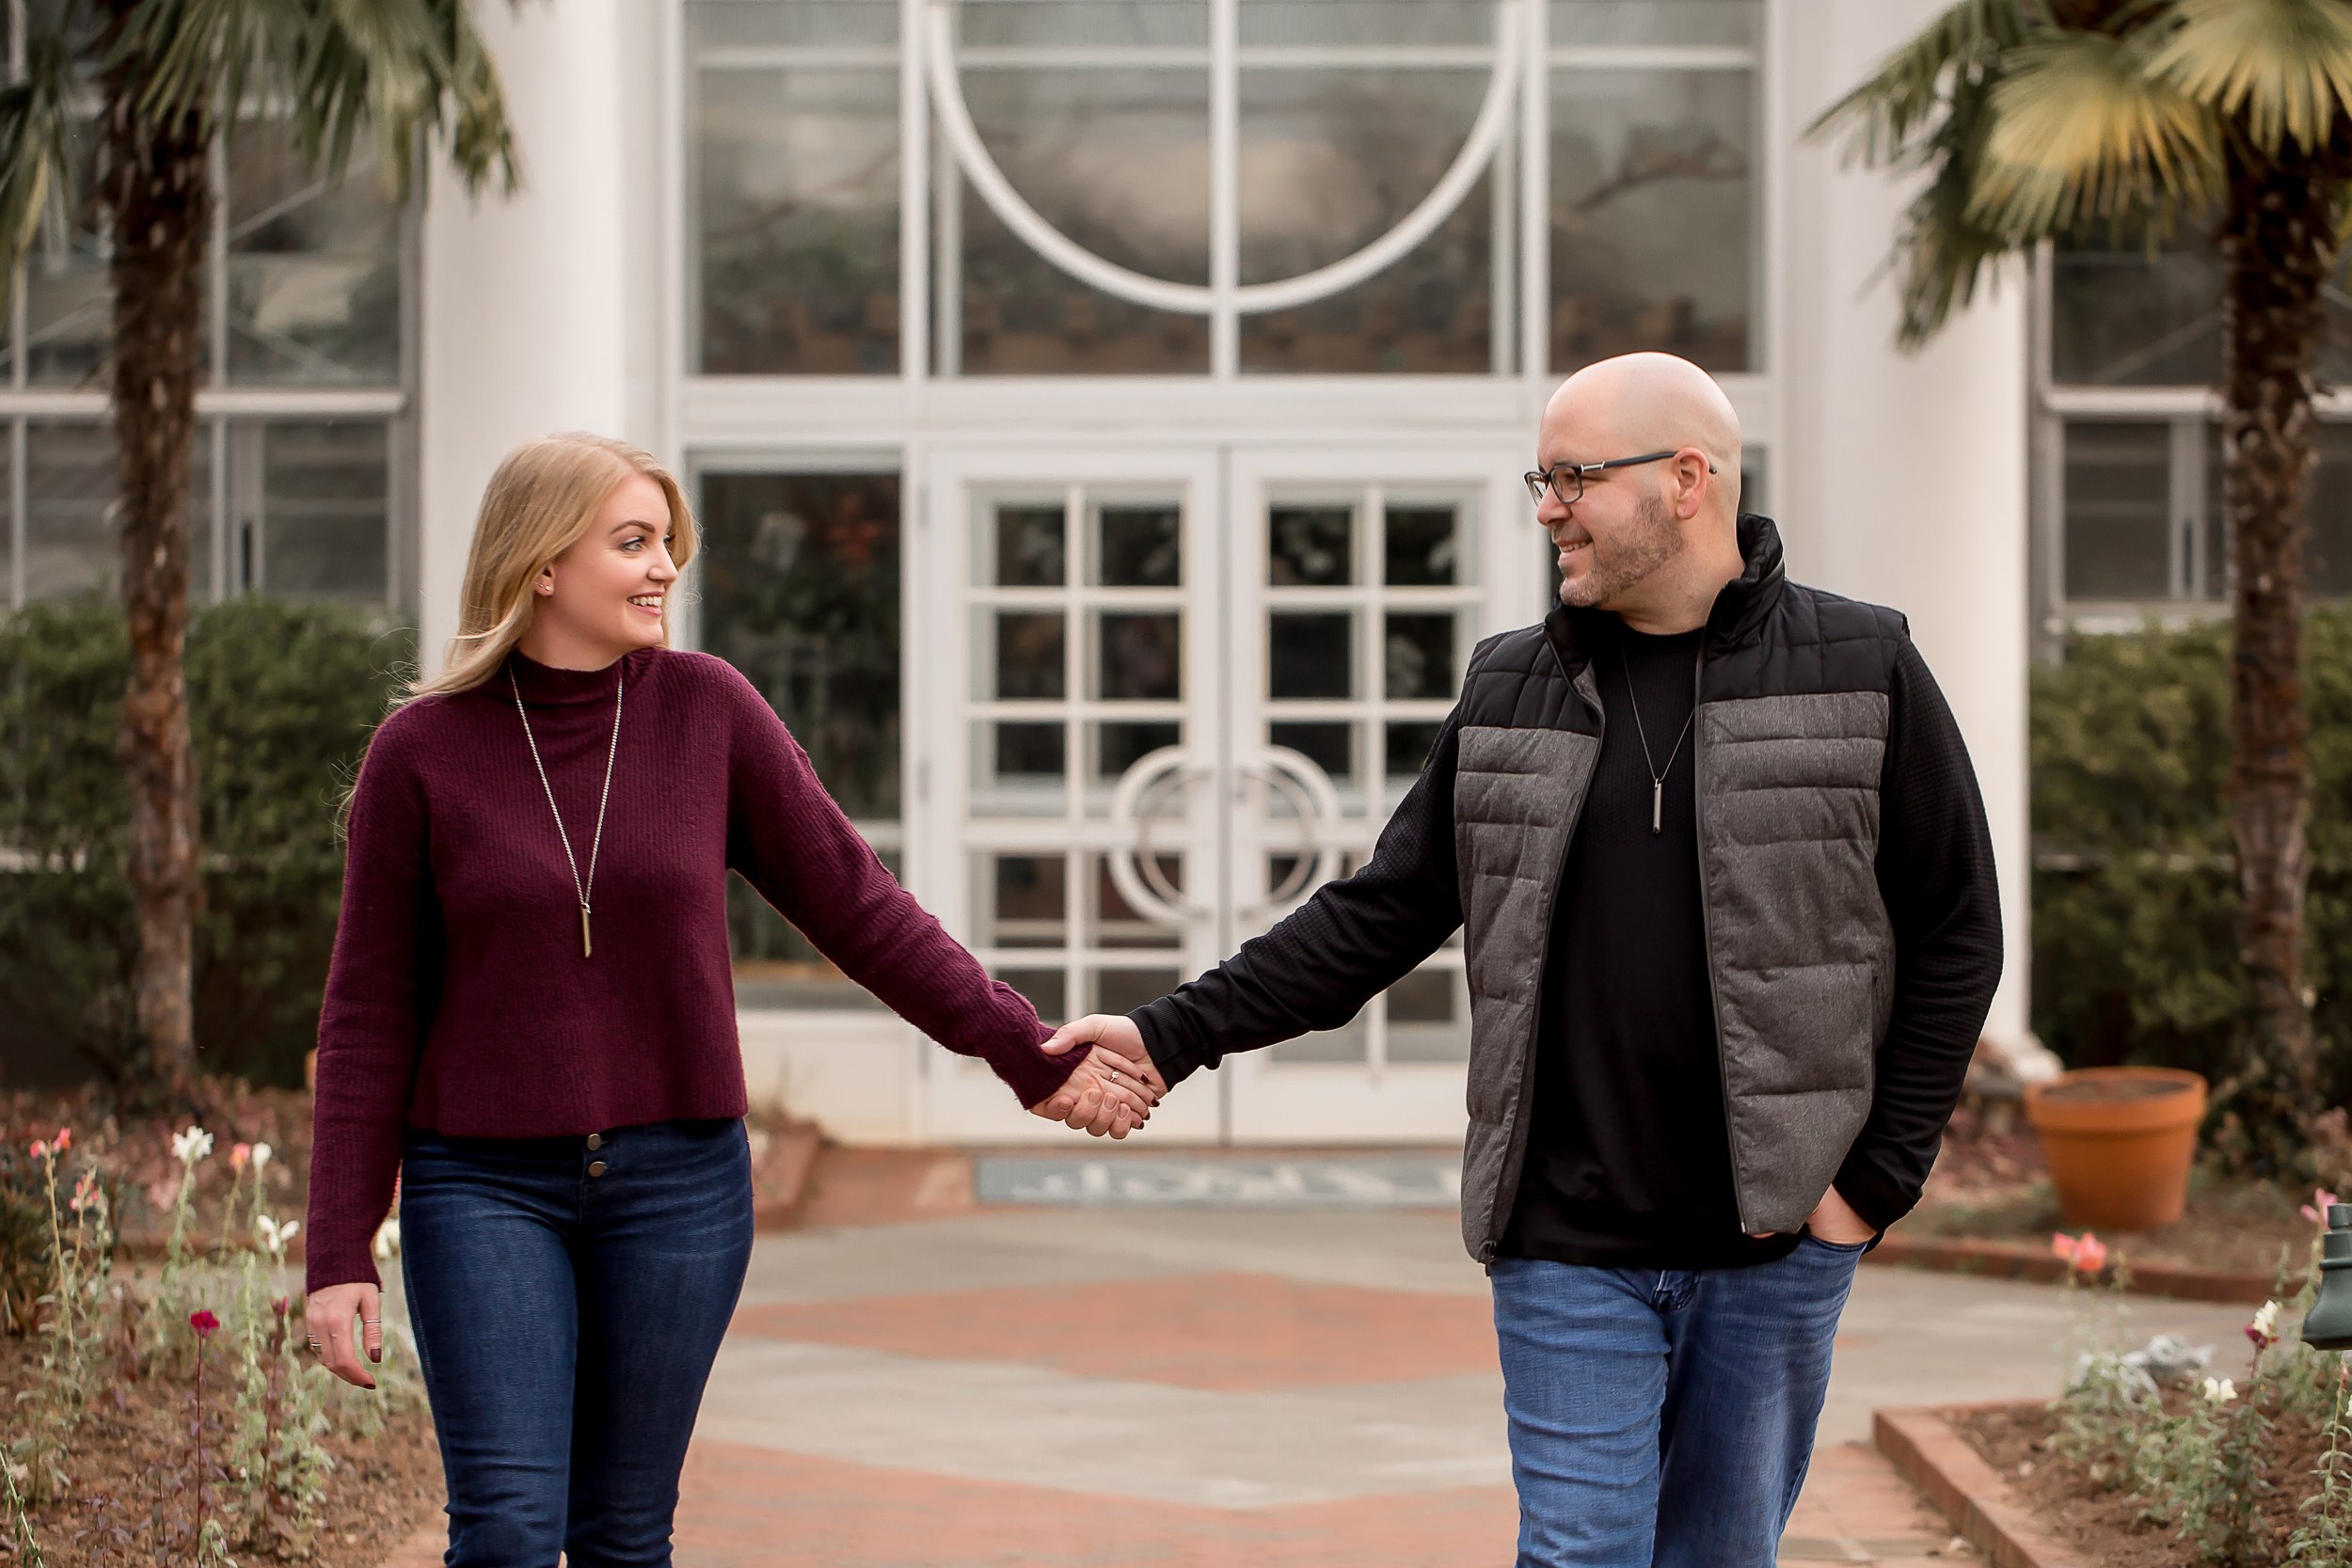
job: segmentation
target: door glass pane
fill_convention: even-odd
[[[980,945],[1002,948],[1065,946],[1070,934],[1066,898],[1066,860],[1060,853],[980,855],[973,882],[979,908],[975,912],[975,926]]]
[[[310,423],[272,423],[263,430],[264,467],[262,496],[266,533],[262,584],[273,594],[381,604],[387,597],[389,513],[388,429],[381,422],[354,420]]]
[[[1554,72],[1550,151],[1551,356],[1557,372],[1637,349],[1672,351],[1717,373],[1750,370],[1749,318],[1754,297],[1755,217],[1753,72],[1737,71],[1581,70]]]
[[[2069,600],[2162,599],[2169,595],[2170,428],[2168,424],[2069,420],[2064,439],[2064,593]]]
[[[1268,616],[1268,696],[1274,699],[1344,699],[1354,695],[1353,627],[1355,617],[1348,613],[1273,611]]]
[[[977,816],[1059,816],[1065,810],[1067,733],[1062,721],[980,721],[973,726],[972,813]]]
[[[1391,1063],[1454,1063],[1468,1060],[1470,1041],[1470,1002],[1464,970],[1458,967],[1428,964],[1401,978],[1384,995],[1387,1022],[1385,1056]]]
[[[1385,726],[1384,752],[1386,776],[1391,781],[1409,782],[1420,775],[1425,766],[1442,726],[1440,721],[1391,721]]]
[[[1453,696],[1455,682],[1454,619],[1453,613],[1391,613],[1385,617],[1383,669],[1387,699],[1393,701],[1422,699],[1446,700]]]
[[[1104,612],[1096,615],[1096,695],[1104,700],[1176,701],[1182,697],[1182,655],[1181,614],[1172,612]]]
[[[688,8],[689,43],[694,53],[723,48],[886,46],[898,40],[899,7],[895,0],[691,0]]]
[[[1127,770],[1152,752],[1181,744],[1184,726],[1174,721],[1111,721],[1092,724],[1096,738],[1093,752],[1096,762],[1095,782],[1115,786]]]
[[[1183,978],[1176,969],[1152,968],[1134,970],[1103,970],[1094,974],[1090,1010],[1110,1013],[1127,1013],[1172,991]]]
[[[1208,44],[1208,0],[989,0],[985,3],[957,7],[964,48],[999,47],[1166,46],[1200,48]]]
[[[1087,914],[1087,941],[1089,945],[1107,948],[1171,948],[1180,944],[1182,932],[1136,911],[1120,893],[1106,856],[1087,856],[1090,899]],[[1180,895],[1184,891],[1183,856],[1165,853],[1152,856],[1152,863],[1162,880]]]
[[[699,70],[691,107],[692,276],[697,302],[691,339],[694,369],[703,373],[881,374],[897,371],[898,359],[898,80],[897,71],[735,69]]]
[[[1761,40],[1762,6],[1757,0],[1552,0],[1549,8],[1549,38],[1555,47],[1584,45],[1692,45],[1759,47]]]
[[[341,179],[328,180],[302,151],[283,120],[246,120],[228,143],[228,214],[229,377],[232,382],[280,384],[396,384],[399,378],[402,309],[400,200],[389,190],[372,152],[362,150]]]
[[[1457,563],[1463,552],[1458,534],[1458,513],[1454,507],[1391,505],[1384,511],[1385,582],[1393,586],[1450,586],[1457,580]]]
[[[984,573],[993,568],[993,577],[983,576],[982,580],[1001,586],[1063,587],[1067,580],[1067,545],[1064,509],[1059,503],[999,504],[985,513],[983,526],[990,536],[975,556]]]
[[[1299,752],[1339,785],[1349,786],[1359,782],[1355,763],[1354,726],[1345,722],[1273,722],[1268,725],[1267,737],[1270,744]]]
[[[94,589],[110,595],[119,591],[121,553],[117,457],[112,426],[104,423],[29,421],[26,433],[25,593],[28,600],[63,597]],[[213,426],[199,420],[190,444],[189,577],[191,594],[199,600],[210,596]]]
[[[1346,505],[1275,505],[1269,509],[1269,584],[1276,587],[1345,585],[1354,581],[1352,566],[1354,510]]]
[[[1057,700],[1065,695],[1064,617],[1059,611],[1001,611],[993,614],[993,689],[983,688],[983,694],[1004,700]]]
[[[1097,510],[1098,544],[1095,559],[1095,581],[1104,586],[1150,587],[1176,587],[1181,583],[1181,511],[1173,505],[1104,505]]]
[[[1337,45],[1407,49],[1417,46],[1476,46],[1493,43],[1497,6],[1487,0],[1248,0],[1238,14],[1242,47],[1303,47]]]
[[[896,474],[706,473],[700,479],[703,548],[693,566],[700,601],[702,647],[734,665],[760,690],[808,752],[819,777],[850,816],[868,822],[897,821],[901,810],[900,480]]]
[[[1043,1021],[1065,1020],[1074,1015],[1066,1004],[1068,994],[1066,973],[1060,968],[1044,969],[1006,967],[994,969],[994,976],[1028,1000]]]

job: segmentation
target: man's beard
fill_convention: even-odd
[[[1685,547],[1682,532],[1661,499],[1645,495],[1639,504],[1635,527],[1623,536],[1605,545],[1597,535],[1589,547],[1593,558],[1590,570],[1578,579],[1564,578],[1559,591],[1560,601],[1570,609],[1604,608],[1664,565]]]

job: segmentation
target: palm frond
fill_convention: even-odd
[[[2328,143],[2338,118],[2352,111],[2352,7],[2344,0],[2174,0],[2172,20],[2150,66],[2151,73],[2231,119],[2241,118],[2255,144],[2273,153],[2287,140],[2312,151]]]
[[[1929,179],[1903,214],[1894,251],[1899,277],[1899,341],[1909,348],[1925,343],[1959,310],[1971,304],[1989,268],[2021,247],[2018,239],[1986,223],[1975,211],[1976,178],[1984,159],[1984,143],[1992,119],[1988,100],[2000,80],[1997,60],[1983,69],[1957,74],[1951,86],[1945,111],[1913,151],[1913,161],[1928,167]]]
[[[2055,33],[2021,45],[2008,55],[2003,78],[1990,96],[1991,120],[1971,206],[1974,217],[2020,239],[2047,237],[2102,221],[2117,226],[2209,205],[2217,198],[2221,175],[2219,125],[2211,108],[2173,84],[2151,75],[2152,34]]]
[[[60,24],[27,32],[24,75],[0,90],[0,271],[13,278],[17,265],[34,245],[45,218],[62,223],[73,206],[75,166],[70,145],[76,78],[74,46]]]
[[[1943,103],[1948,76],[1965,75],[2047,27],[2029,14],[2023,0],[1957,0],[1926,28],[1883,62],[1874,74],[1821,114],[1807,127],[1807,136],[1846,135],[1848,154],[1872,166],[1901,161],[1914,140]]]

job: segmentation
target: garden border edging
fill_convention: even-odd
[[[2043,1247],[1983,1240],[1889,1233],[1865,1258],[1865,1261],[2055,1284],[2065,1279],[2071,1265]],[[2258,1307],[2277,1292],[2271,1277],[2252,1273],[2196,1269],[2153,1261],[2129,1265],[2130,1294]],[[2107,1275],[2084,1276],[2086,1282],[2096,1283]]]
[[[2040,1402],[2006,1401],[1969,1405],[1884,1408],[1872,1412],[1873,1446],[1923,1492],[1994,1568],[2095,1568],[2089,1560],[2049,1539],[2034,1522],[2031,1511],[2013,1497],[2006,1481],[1946,1419],[1947,1412],[2038,1407]]]

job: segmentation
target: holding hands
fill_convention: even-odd
[[[1032,1109],[1033,1114],[1099,1136],[1120,1138],[1148,1121],[1150,1111],[1167,1092],[1168,1085],[1152,1061],[1139,1031],[1129,1017],[1094,1013],[1063,1025],[1041,1048],[1053,1055],[1086,1047],[1087,1057],[1060,1089]]]

